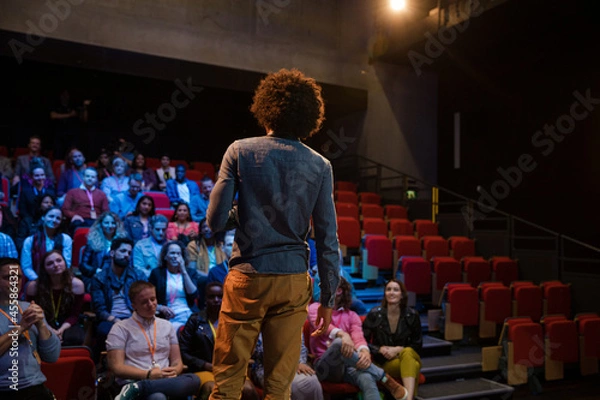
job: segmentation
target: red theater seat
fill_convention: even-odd
[[[362,224],[363,230],[363,235],[374,234],[388,236],[387,225],[383,219],[379,218],[363,218]]]
[[[388,219],[392,219],[396,218],[401,219],[408,219],[407,212],[406,208],[400,205],[387,205],[384,207],[385,211],[385,217]]]
[[[473,287],[477,287],[482,282],[489,281],[491,278],[491,268],[489,262],[481,257],[464,257],[463,262],[464,282],[470,283]]]
[[[159,214],[164,216],[170,221],[173,216],[175,211],[174,209],[166,208],[156,208],[155,211],[156,214]]]
[[[356,249],[360,248],[361,240],[361,236],[360,225],[357,219],[350,217],[337,217],[338,232],[338,236],[341,248],[344,256],[346,257],[347,249]]]
[[[406,219],[393,218],[389,220],[389,225],[390,237],[392,238],[399,235],[409,235],[414,236],[414,228],[412,222]]]
[[[593,375],[598,373],[598,361],[600,358],[600,317],[595,313],[581,313],[576,315],[575,320],[577,324],[579,337],[580,357],[580,371],[583,376]]]
[[[361,214],[363,218],[378,218],[382,219],[384,218],[384,214],[383,209],[380,205],[376,204],[372,204],[364,203],[361,206]]]
[[[542,366],[544,362],[544,346],[542,328],[540,324],[533,321],[528,317],[514,317],[506,320],[504,334],[507,334],[507,342],[508,385],[515,385],[527,383],[529,374],[527,369]]]
[[[359,210],[357,205],[352,203],[348,203],[336,202],[335,205],[337,217],[351,217],[357,220],[359,219]]]
[[[445,312],[445,329],[444,334],[445,340],[454,341],[463,339],[463,330],[464,326],[477,326],[479,318],[479,302],[476,289],[465,283],[448,283],[444,289],[446,293]]]
[[[505,320],[511,316],[512,306],[510,289],[499,282],[484,282],[479,285],[480,301],[480,311],[479,334],[479,338],[491,338],[496,336],[496,331],[497,325],[502,324]]]
[[[90,228],[88,227],[80,227],[75,230],[73,239],[72,248],[72,259],[71,266],[76,269],[79,265],[80,259],[80,252],[83,247],[87,244],[87,236],[89,232]]]
[[[434,257],[443,257],[448,256],[448,241],[440,236],[426,236],[421,239],[423,252],[423,256],[426,260],[430,260]]]
[[[559,281],[547,281],[541,283],[543,298],[543,315],[556,314],[561,314],[568,318],[571,316],[571,297],[570,286]]]
[[[415,228],[415,234],[419,239],[425,236],[438,236],[438,224],[433,222],[429,220],[414,220]]]
[[[352,203],[358,205],[358,197],[356,193],[351,191],[345,191],[337,190],[335,193],[335,200],[338,202],[348,203]]]
[[[508,257],[500,257],[496,256],[491,258],[490,262],[492,266],[493,280],[496,281],[502,282],[505,286],[510,287],[511,282],[518,280],[518,268],[517,261],[512,259]]]
[[[347,181],[336,181],[335,184],[335,190],[346,191],[355,192],[356,194],[357,190],[357,184]]]
[[[563,315],[547,315],[542,318],[545,334],[545,380],[553,380],[562,379],[564,376],[564,364],[577,362],[579,352],[577,326],[575,321],[570,321]]]
[[[512,315],[515,317],[525,316],[529,317],[534,321],[539,321],[542,314],[542,292],[540,287],[533,284],[533,283],[525,281],[516,281],[511,284],[513,303],[513,311]]]
[[[453,236],[448,239],[452,256],[459,261],[464,257],[472,256],[476,256],[475,249],[475,244],[474,240],[466,237],[460,236]]]
[[[372,192],[360,192],[359,195],[359,199],[360,203],[365,204],[367,203],[380,205],[381,203],[381,196],[376,193]]]
[[[413,236],[407,236],[402,235],[398,236],[395,236],[393,240],[394,250],[394,255],[393,262],[394,266],[397,266],[398,261],[401,257],[406,256],[421,256],[421,245],[419,240]],[[394,271],[393,276],[396,276],[396,271]]]
[[[375,280],[378,276],[379,270],[392,270],[392,244],[390,239],[384,235],[366,235],[364,239],[364,243],[362,259],[363,260],[362,273],[363,279],[370,280]]]
[[[202,177],[207,176],[213,180],[215,179],[215,169],[212,163],[207,162],[195,161],[193,163],[192,161],[193,170],[198,171],[200,172],[201,176],[200,181]]]
[[[155,207],[156,208],[170,208],[170,201],[168,197],[165,192],[151,191],[147,191],[143,194],[149,196],[153,199]]]

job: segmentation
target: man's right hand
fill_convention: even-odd
[[[315,322],[314,322],[317,329],[310,336],[319,336],[327,331],[331,322],[332,312],[332,308],[326,307],[322,305],[319,305]]]

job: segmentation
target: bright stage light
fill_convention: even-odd
[[[390,6],[392,10],[396,11],[400,11],[406,8],[406,0],[390,0]]]

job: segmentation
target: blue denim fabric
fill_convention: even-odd
[[[245,273],[276,274],[294,274],[307,272],[309,252],[306,240],[311,216],[314,224],[319,273],[321,280],[321,304],[333,307],[336,290],[339,280],[337,227],[333,195],[333,173],[329,161],[299,141],[267,135],[262,137],[239,140],[230,145],[222,161],[219,177],[211,194],[207,216],[209,225],[214,232],[223,231],[234,215],[238,226],[229,267]],[[238,196],[237,209],[232,206],[237,192]]]

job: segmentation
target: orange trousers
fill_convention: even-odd
[[[210,397],[211,400],[239,400],[249,362],[260,331],[263,335],[265,380],[264,391],[266,400],[276,399],[289,400],[291,383],[295,376],[300,356],[302,327],[307,315],[307,306],[312,295],[311,280],[309,274],[247,274],[231,269],[226,278],[213,359],[213,370],[215,378],[215,387]]]

